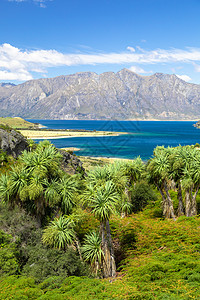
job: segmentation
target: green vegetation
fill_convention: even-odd
[[[0,299],[132,299],[199,299],[200,269],[200,246],[199,229],[200,197],[198,193],[200,185],[200,153],[198,147],[183,147],[171,148],[157,147],[152,158],[145,165],[140,158],[131,161],[115,161],[110,164],[95,161],[95,166],[88,167],[86,177],[82,174],[70,175],[64,172],[61,167],[62,156],[52,144],[44,140],[37,145],[30,143],[29,152],[25,151],[17,160],[11,159],[1,151],[0,181]]]
[[[4,128],[2,126],[10,128],[8,127],[10,127],[14,129],[32,129],[30,128],[37,129],[38,127],[38,125],[27,121],[19,117],[12,118],[10,117],[0,117],[0,129],[1,127]]]

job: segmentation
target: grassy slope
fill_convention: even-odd
[[[129,160],[127,159],[110,158],[102,157],[90,157],[82,156],[78,156],[82,162],[83,164],[83,166],[86,170],[87,171],[96,166],[103,166],[107,164],[112,163],[117,160]]]
[[[30,128],[37,128],[39,127],[35,124],[27,121],[19,117],[12,118],[10,117],[4,117],[6,118],[0,117],[0,126],[1,124],[7,126],[8,126],[15,129],[16,128],[25,128],[23,129]]]
[[[133,215],[124,219],[114,216],[111,221],[111,228],[113,235],[115,248],[119,255],[124,252],[126,256],[118,266],[118,277],[111,282],[108,280],[100,280],[88,278],[71,277],[64,279],[55,278],[44,280],[46,281],[36,286],[33,279],[9,277],[1,281],[1,290],[0,299],[16,299],[114,299],[199,299],[200,271],[200,242],[199,237],[200,217],[192,218],[181,217],[177,221],[157,219],[151,217],[152,210],[150,209],[142,213]],[[81,231],[86,227],[92,227],[93,221],[89,215],[79,229]]]

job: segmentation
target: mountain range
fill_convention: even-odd
[[[192,120],[200,118],[200,85],[185,82],[175,75],[171,75],[160,73],[156,73],[150,76],[141,76],[127,69],[123,69],[117,73],[111,72],[106,72],[99,75],[92,72],[84,72],[71,75],[64,75],[53,78],[47,78],[32,80],[17,85],[6,83],[0,83],[0,116],[4,117],[8,116],[13,117],[18,116],[23,118],[36,119],[82,119],[95,120],[99,119],[110,120],[114,119],[123,120],[151,120],[155,119],[162,120]]]

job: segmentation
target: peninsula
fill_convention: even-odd
[[[74,130],[66,129],[68,130],[46,129],[37,129],[35,130],[23,129],[18,131],[22,134],[27,138],[30,139],[51,139],[64,138],[83,137],[95,137],[114,136],[118,136],[124,134],[128,134],[125,132],[119,132],[103,131],[99,131],[79,130]]]
[[[13,117],[15,118],[8,117],[4,117],[6,118],[1,117],[0,120],[0,126],[3,127],[7,126],[13,129],[17,129],[22,135],[29,139],[50,139],[80,137],[92,137],[99,136],[97,137],[112,136],[118,136],[123,134],[127,134],[126,132],[122,132],[102,131],[91,130],[79,129],[50,129],[44,128],[44,126],[40,124],[36,123],[32,123],[25,120],[19,117]]]

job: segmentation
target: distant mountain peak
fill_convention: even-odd
[[[11,88],[0,88],[0,101],[1,105],[0,116],[18,116],[31,119],[86,119],[90,120],[97,119],[120,119],[118,120],[149,119],[169,120],[200,119],[200,85],[188,83],[173,75],[158,73],[148,76],[139,75],[126,68],[116,73],[112,72],[106,72],[99,75],[93,72],[81,72],[69,75],[63,75],[52,78],[46,78],[28,81],[16,86],[12,84],[1,84],[1,87],[13,87]]]
[[[0,86],[3,87],[9,87],[7,88],[11,87],[16,86],[15,84],[11,83],[6,83],[2,82],[1,84],[0,82]]]

